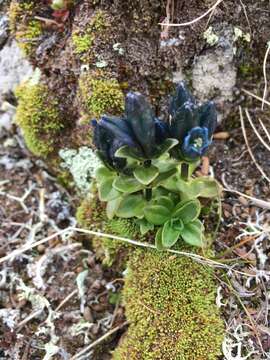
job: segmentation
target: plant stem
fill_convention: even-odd
[[[185,181],[187,181],[189,177],[189,165],[187,163],[183,162],[181,165],[181,178]]]
[[[146,188],[145,191],[145,197],[147,201],[150,201],[152,197],[152,189],[150,188]]]

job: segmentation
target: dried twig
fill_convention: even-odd
[[[259,96],[254,94],[251,92],[247,90],[242,88],[241,90],[247,94],[258,100],[262,102],[264,102],[264,104],[266,104],[270,106],[270,102],[266,100],[265,100]]]
[[[266,66],[267,60],[270,50],[270,40],[267,45],[267,49],[265,55],[263,63],[263,67],[264,83],[264,90],[263,94],[262,109],[263,110],[264,105],[267,94],[267,79]]]
[[[128,325],[128,321],[125,321],[125,322],[117,326],[109,331],[92,343],[86,347],[78,353],[70,358],[70,360],[77,360],[87,352],[88,352],[96,346],[105,340],[119,330]]]
[[[249,122],[253,129],[255,133],[258,138],[268,151],[270,151],[270,147],[264,140],[258,131],[255,126],[247,109],[245,109],[245,112]]]
[[[207,16],[209,14],[216,9],[216,7],[224,0],[218,0],[212,7],[208,9],[205,13],[189,22],[181,23],[175,24],[177,23],[159,23],[159,25],[165,26],[178,27],[182,27],[191,25],[199,21],[203,18]]]
[[[239,110],[241,125],[242,130],[246,145],[250,155],[253,161],[257,168],[266,180],[270,183],[270,178],[269,178],[261,167],[256,160],[256,159],[249,145],[246,133],[244,121],[243,117],[242,110],[241,106],[239,106]]]

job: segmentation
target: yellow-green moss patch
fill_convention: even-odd
[[[89,74],[83,74],[80,79],[79,84],[80,95],[82,103],[86,111],[90,116],[99,118],[103,114],[107,114],[118,115],[122,113],[124,109],[124,95],[121,89],[120,85],[116,79],[110,79],[96,78]]]
[[[101,10],[98,10],[91,19],[89,24],[83,29],[75,29],[72,34],[72,40],[74,52],[76,54],[82,55],[86,53],[90,50],[93,43],[95,39],[103,36],[108,25],[108,19],[105,12]],[[80,58],[83,60],[83,57]]]
[[[35,5],[33,1],[28,1],[20,2],[13,0],[10,5],[9,13],[10,23],[10,28],[16,39],[20,47],[24,52],[27,56],[31,55],[35,46],[39,39],[42,34],[42,27],[39,21],[33,19],[33,10]]]
[[[113,360],[216,360],[221,353],[221,345],[224,333],[223,323],[219,316],[218,310],[215,305],[216,285],[211,270],[186,258],[173,257],[167,254],[153,251],[138,250],[130,256],[127,276],[125,280],[124,299],[126,306],[126,314],[130,324],[128,331],[122,343],[115,351],[113,355]]]
[[[58,101],[50,96],[48,89],[45,85],[25,83],[16,89],[16,95],[18,99],[18,105],[16,117],[16,120],[18,124],[22,129],[25,140],[28,147],[35,155],[46,157],[55,150],[56,145],[60,131],[63,127],[63,125],[58,108]]]

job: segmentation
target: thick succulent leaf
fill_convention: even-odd
[[[140,183],[144,185],[148,185],[158,176],[159,172],[157,168],[154,166],[152,165],[148,167],[139,166],[137,167],[136,168],[133,173],[135,177]]]
[[[217,125],[217,113],[215,105],[212,101],[209,101],[205,103],[199,108],[199,125],[202,127],[206,127],[208,130],[209,138],[211,138],[214,132]]]
[[[198,109],[197,106],[190,102],[185,102],[182,106],[175,114],[175,115],[171,120],[169,127],[170,136],[177,139],[182,143],[184,139],[184,138],[190,129],[199,125]]]
[[[142,189],[143,189],[143,185],[134,178],[129,176],[121,175],[118,176],[118,177],[114,179],[113,184],[112,184],[115,189],[121,192],[126,193],[131,193],[136,192]]]
[[[98,183],[100,183],[106,180],[107,179],[112,178],[116,175],[115,172],[114,172],[110,170],[106,167],[104,166],[100,166],[96,171],[95,173],[95,177]]]
[[[172,200],[169,196],[158,196],[160,197],[153,198],[152,203],[154,205],[160,205],[165,207],[170,211],[172,211],[174,208],[174,204]]]
[[[138,224],[140,228],[140,232],[143,236],[144,235],[151,230],[154,230],[154,225],[150,223],[145,219],[140,219],[136,221],[136,224]]]
[[[166,153],[167,156],[162,156],[161,158],[155,159],[152,160],[152,164],[157,167],[160,173],[163,173],[168,171],[172,169],[177,167],[179,163],[175,160],[171,158],[170,158],[168,153]]]
[[[178,240],[182,229],[183,229],[183,225],[181,226],[175,226],[175,222],[173,220],[169,220],[163,225],[162,234],[162,245],[167,248],[169,248],[173,246],[177,241]]]
[[[189,189],[188,188],[188,184],[186,181],[182,180],[179,173],[177,174],[173,174],[173,175],[166,178],[160,182],[160,185],[164,187],[166,189],[170,191],[178,193],[181,192],[187,194]]]
[[[113,188],[112,184],[114,179],[112,178],[108,178],[100,183],[99,185],[98,183],[98,189],[99,199],[102,201],[109,201],[115,199],[121,195],[121,193],[114,188]]]
[[[172,138],[168,138],[160,145],[155,147],[153,158],[155,158],[159,157],[167,152],[178,144],[180,142],[176,139]]]
[[[108,219],[112,219],[115,216],[116,212],[117,211],[121,201],[122,201],[122,198],[120,197],[117,198],[107,202],[106,209],[106,214],[108,218]]]
[[[170,218],[171,214],[170,210],[163,206],[159,205],[149,205],[144,208],[144,214],[147,221],[155,225],[161,225],[163,224]]]
[[[196,199],[193,200],[183,201],[178,204],[175,208],[172,216],[175,218],[178,218],[182,220],[184,224],[186,224],[193,221],[197,219],[199,215],[201,210],[201,206],[199,201]]]
[[[156,249],[161,251],[165,249],[164,248],[162,244],[162,232],[163,228],[161,226],[161,229],[160,227],[156,233],[155,239],[155,243]]]
[[[195,101],[193,97],[186,86],[185,82],[180,82],[177,86],[175,95],[172,98],[170,102],[169,109],[169,113],[173,116],[180,107],[186,102],[195,103]]]
[[[124,146],[120,148],[115,152],[115,156],[121,158],[131,159],[141,161],[145,160],[144,159],[144,158],[141,153],[140,153],[138,149],[129,147],[130,146]]]
[[[152,110],[150,106],[143,95],[139,93],[128,93],[126,97],[125,106],[126,120],[129,126],[134,134],[137,141],[141,146],[143,150],[146,157],[151,157],[155,148],[155,118],[153,114]]]
[[[199,177],[192,180],[189,185],[189,189],[188,191],[190,195],[190,197],[196,198],[197,197],[202,197],[206,198],[219,197],[221,194],[221,188],[218,182],[214,179],[210,177]]]
[[[203,231],[204,233],[204,226],[198,219],[193,222],[186,224],[181,232],[181,236],[185,242],[192,246],[203,247],[204,243],[204,236]]]
[[[135,217],[142,218],[143,216],[143,210],[145,206],[145,200],[142,195],[129,195],[122,199],[122,200],[116,212],[117,217],[128,218]]]
[[[177,168],[172,168],[172,169],[162,173],[158,175],[156,179],[155,179],[153,183],[153,187],[160,185],[164,186],[165,188],[164,183],[165,185],[167,181],[168,182],[176,176],[175,174],[178,172]],[[169,188],[168,190],[170,190]],[[178,191],[177,189],[176,191]]]

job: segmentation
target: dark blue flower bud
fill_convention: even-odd
[[[169,112],[171,116],[175,116],[175,114],[183,104],[187,102],[190,103],[194,103],[195,105],[195,100],[194,98],[191,94],[186,86],[186,83],[183,81],[177,85],[175,94],[171,99],[169,107]]]
[[[139,93],[133,93],[131,92],[127,94],[125,104],[125,118],[137,141],[140,145],[143,151],[144,157],[150,158],[154,154],[155,148],[155,118],[151,108],[144,96]]]

